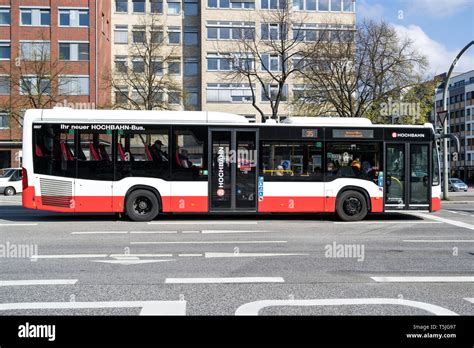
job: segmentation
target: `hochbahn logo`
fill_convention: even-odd
[[[421,133],[402,133],[392,132],[392,138],[424,138],[425,136],[425,134]]]
[[[225,194],[224,183],[224,173],[225,155],[225,151],[224,147],[219,147],[218,152],[218,159],[217,157],[218,164],[218,186],[217,195],[222,198]]]

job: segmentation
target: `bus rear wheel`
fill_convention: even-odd
[[[366,199],[362,193],[355,191],[346,191],[341,194],[337,201],[336,207],[336,211],[341,220],[346,221],[358,221],[364,219],[368,212]]]
[[[147,190],[136,190],[131,193],[127,198],[126,205],[126,212],[130,219],[134,221],[151,221],[158,215],[159,211],[159,203],[157,197],[151,192]]]

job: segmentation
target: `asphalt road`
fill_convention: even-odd
[[[330,215],[264,216],[164,216],[151,223],[137,223],[107,215],[69,215],[23,210],[18,197],[0,197],[0,315],[153,314],[223,315],[248,314],[273,315],[411,315],[474,314],[474,201],[460,199],[443,205],[443,210],[433,214],[396,214],[371,216],[364,222],[344,223]]]

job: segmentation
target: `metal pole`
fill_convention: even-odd
[[[459,59],[466,50],[472,45],[474,45],[474,40],[473,40],[463,48],[454,60],[446,76],[444,83],[445,85],[443,91],[443,110],[446,114],[443,127],[443,134],[446,135],[448,134],[448,122],[449,116],[447,108],[447,92],[449,84],[449,80],[453,70]],[[448,185],[449,175],[448,151],[449,153],[448,144],[448,139],[444,137],[443,142],[443,179],[444,183],[443,194],[443,199],[448,201],[449,197]]]

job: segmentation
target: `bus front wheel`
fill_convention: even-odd
[[[136,221],[151,221],[158,215],[159,211],[159,203],[157,197],[151,192],[147,190],[136,190],[131,193],[128,197],[126,203],[126,210],[127,214],[131,220]]]
[[[340,218],[344,221],[358,221],[364,219],[368,212],[366,199],[362,193],[355,191],[345,191],[338,198],[336,208],[337,213]]]

